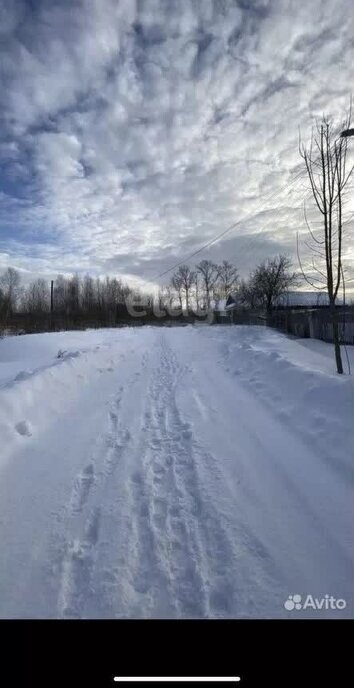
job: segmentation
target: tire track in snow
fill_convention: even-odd
[[[110,429],[106,439],[106,445],[107,449],[105,455],[103,465],[103,474],[106,476],[112,475],[120,461],[122,454],[130,440],[131,436],[128,428],[122,428],[120,422],[120,410],[124,388],[120,387],[119,393],[115,399],[109,412],[110,425]]]
[[[126,610],[128,616],[149,618],[164,616],[167,612],[170,617],[172,612],[167,587],[167,580],[158,555],[158,544],[152,511],[152,504],[148,478],[143,467],[133,473],[128,483],[128,495],[131,518],[131,525],[129,555],[126,561],[124,575],[129,584],[133,594]]]
[[[135,503],[133,511],[141,513],[135,533],[135,560],[130,562],[132,580],[138,581],[135,589],[145,594],[149,601],[140,600],[144,611],[139,614],[145,616],[149,613],[199,618],[214,615],[231,613],[235,606],[236,555],[220,514],[212,507],[212,498],[200,484],[198,464],[206,471],[212,471],[212,478],[217,476],[215,459],[207,455],[194,436],[190,425],[182,420],[176,400],[176,389],[184,370],[163,336],[159,340],[158,365],[154,371],[146,400],[147,407],[142,433],[141,474],[134,474],[132,480],[136,484],[132,487]],[[158,580],[158,591],[155,584]]]
[[[253,591],[260,577],[265,585],[265,555],[251,533],[243,533],[241,524],[230,527],[230,506],[234,518],[235,504],[228,502],[221,507],[224,477],[220,471],[216,458],[206,450],[194,435],[192,426],[183,420],[177,401],[178,383],[188,370],[180,365],[174,352],[163,335],[160,340],[159,366],[154,375],[148,397],[149,409],[145,430],[149,442],[143,458],[150,495],[150,519],[153,527],[156,551],[167,582],[167,590],[174,605],[177,616],[192,617],[247,615],[254,607]],[[255,565],[252,571],[245,564],[247,557],[252,552]],[[218,498],[218,509],[215,505],[214,493],[215,483],[219,483],[217,490]]]
[[[174,467],[175,458],[174,437],[168,425],[168,416],[171,412],[171,402],[179,370],[174,357],[172,368],[164,350],[164,337],[158,339],[156,366],[152,371],[150,384],[145,393],[145,406],[137,444],[135,448],[135,461],[127,483],[127,498],[130,517],[130,532],[124,569],[120,571],[120,576],[128,581],[129,587],[117,584],[126,601],[123,605],[125,615],[136,617],[173,617],[182,614],[192,616],[206,616],[204,584],[199,572],[199,560],[194,551],[198,545],[193,529],[184,516],[181,501],[183,494],[177,485]]]
[[[95,480],[94,465],[91,461],[79,474],[75,480],[71,496],[69,508],[69,512],[73,514],[80,512],[87,500],[90,492]]]
[[[182,479],[178,471],[182,459],[179,438],[189,434],[189,425],[182,422],[178,414],[175,398],[177,382],[183,372],[174,353],[162,335],[160,342],[160,354],[159,367],[154,378],[151,393],[151,436],[150,447],[151,465],[150,476],[152,499],[152,517],[155,529],[159,555],[164,567],[168,583],[169,593],[177,615],[200,617],[206,616],[208,612],[208,603],[207,599],[198,529],[193,513],[198,494],[196,490],[193,494],[191,503],[186,486],[189,477],[185,471]],[[193,461],[192,454],[189,459]]]
[[[68,543],[65,556],[62,562],[62,567],[59,596],[58,599],[58,610],[61,618],[82,618],[84,609],[88,602],[90,597],[94,595],[94,591],[91,586],[92,569],[94,565],[97,554],[96,547],[99,537],[101,517],[101,511],[98,506],[90,515],[86,522],[83,537],[72,540]]]
[[[190,425],[182,420],[176,400],[176,388],[179,380],[184,371],[179,365],[175,355],[169,347],[165,347],[163,357],[166,367],[171,369],[174,376],[168,416],[173,449],[175,456],[174,469],[176,488],[182,498],[183,508],[180,513],[185,515],[185,530],[189,529],[200,582],[192,580],[190,594],[195,596],[199,589],[203,590],[204,616],[214,615],[219,612],[225,614],[233,603],[231,579],[235,579],[232,544],[222,523],[220,516],[212,506],[213,498],[202,487],[198,467],[202,467],[203,472],[210,471],[212,479],[218,478],[215,469],[216,461],[210,462],[210,458],[197,441]],[[188,610],[182,597],[180,610],[184,615]],[[178,581],[180,588],[179,597],[184,589],[182,581]]]
[[[104,455],[103,470],[98,471],[94,461],[90,461],[84,469],[80,471],[75,480],[73,485],[70,502],[68,509],[68,513],[72,515],[81,512],[89,497],[91,491],[97,483],[99,476],[112,474],[119,461],[121,451],[122,451],[130,438],[130,434],[128,430],[123,431],[120,427],[119,422],[119,412],[123,390],[123,387],[121,387],[111,406],[109,413],[109,430],[105,440],[106,449]]]
[[[119,411],[124,390],[122,386],[113,401],[109,413],[108,432],[102,437],[98,447],[96,460],[92,460],[79,474],[75,480],[64,523],[64,541],[61,546],[61,555],[59,555],[60,580],[59,584],[58,605],[59,616],[63,618],[84,618],[86,608],[91,604],[94,608],[97,603],[92,601],[98,591],[93,589],[92,584],[93,572],[98,555],[98,549],[105,489],[121,459],[130,439],[129,430],[121,428],[119,420]],[[102,443],[104,448],[101,467],[98,466],[100,455],[100,447]]]
[[[156,363],[150,374],[150,383],[145,387],[137,371],[130,382],[139,386],[146,412],[141,415],[133,406],[128,428],[121,424],[122,411],[128,399],[126,389],[121,388],[110,408],[108,430],[102,438],[104,449],[100,462],[92,460],[75,480],[65,530],[70,536],[66,541],[61,563],[61,579],[58,605],[60,616],[68,618],[103,615],[123,617],[190,617],[231,616],[250,607],[252,601],[248,599],[248,589],[241,563],[247,544],[244,537],[235,538],[224,511],[214,505],[214,482],[225,480],[219,471],[216,458],[206,451],[194,435],[192,426],[182,418],[177,401],[178,383],[188,370],[180,365],[164,334],[158,336],[156,350]],[[119,464],[125,465],[128,471],[116,473]],[[100,530],[106,531],[106,542],[102,542]],[[141,361],[143,371],[147,359]],[[217,488],[222,491],[222,481]]]

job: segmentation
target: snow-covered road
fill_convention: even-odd
[[[2,447],[0,465],[0,616],[67,618],[124,617],[330,617],[354,616],[354,482],[353,379],[335,377],[328,346],[318,342],[312,348],[261,327],[190,327],[142,328],[26,336],[0,341],[0,434]],[[286,612],[284,601],[293,593],[321,598],[327,594],[347,601],[345,609]]]

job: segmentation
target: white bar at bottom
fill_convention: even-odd
[[[120,676],[122,677],[115,676],[114,679],[115,682],[144,682],[148,683],[155,682],[208,682],[212,683],[218,682],[229,683],[238,682],[241,680],[239,676],[217,677],[198,677],[194,676],[188,677],[180,677],[176,676],[164,677],[160,676],[156,677],[146,676],[134,677],[130,676],[128,677]]]

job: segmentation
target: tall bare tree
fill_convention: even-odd
[[[181,311],[182,311],[183,307],[183,283],[181,278],[179,274],[176,273],[172,276],[171,281],[171,286],[174,290],[178,298],[179,303]]]
[[[22,297],[22,307],[25,312],[36,314],[49,312],[50,308],[50,292],[48,282],[42,278],[38,278],[29,284],[24,291]]]
[[[297,283],[297,274],[291,270],[291,261],[288,256],[282,254],[259,264],[250,277],[248,288],[250,293],[254,301],[265,308],[268,314],[271,313],[277,301],[289,288]]]
[[[195,273],[187,264],[179,266],[176,275],[178,280],[181,284],[185,294],[186,311],[189,312],[189,299],[191,290],[195,280]]]
[[[194,311],[196,315],[200,313],[201,297],[200,276],[197,270],[194,270],[194,278],[192,288],[192,292],[191,292],[193,300],[194,306]]]
[[[223,260],[222,264],[218,266],[218,279],[221,295],[223,298],[227,298],[231,292],[231,291],[235,289],[239,281],[238,270],[233,264],[226,260]]]
[[[261,305],[259,299],[259,297],[256,291],[255,286],[251,278],[248,280],[241,280],[238,291],[238,302],[241,307],[246,308],[255,309]]]
[[[210,308],[211,296],[213,288],[218,278],[218,266],[213,262],[209,260],[202,260],[196,267],[197,271],[200,273],[205,293],[206,305],[208,309]]]
[[[15,269],[9,266],[0,277],[0,286],[2,294],[2,299],[4,304],[5,322],[7,322],[8,317],[12,314],[16,307],[17,302],[20,295],[20,281],[21,283],[20,273]]]
[[[336,307],[336,301],[343,277],[343,269],[342,262],[344,235],[343,229],[344,221],[344,192],[353,171],[354,166],[347,167],[348,140],[347,136],[338,136],[335,132],[333,121],[327,117],[323,117],[321,121],[317,121],[311,137],[310,145],[307,147],[299,140],[299,151],[305,165],[315,206],[321,217],[321,228],[320,233],[313,231],[308,220],[304,205],[305,217],[310,236],[307,246],[312,255],[312,269],[313,275],[305,274],[298,251],[300,265],[304,278],[314,288],[327,291],[332,324],[336,364],[338,373],[343,374],[343,368],[340,345],[339,322]],[[342,125],[342,129],[348,132],[351,119],[351,107]]]
[[[82,288],[81,293],[81,307],[85,313],[91,313],[94,311],[96,304],[95,283],[93,278],[88,274],[86,274],[83,280]]]

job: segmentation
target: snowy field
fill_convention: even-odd
[[[143,328],[60,333],[9,338],[0,341],[0,617],[91,618],[136,617],[339,618],[354,616],[354,378],[335,375],[332,347],[320,342],[292,339],[261,327],[193,326],[169,328]],[[287,611],[283,604],[291,593],[322,598],[327,594],[347,601],[345,609]]]

